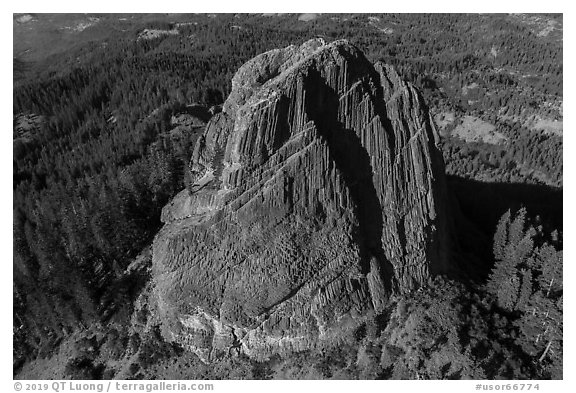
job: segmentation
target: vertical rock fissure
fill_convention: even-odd
[[[358,213],[359,227],[361,236],[366,248],[362,254],[361,268],[363,274],[367,274],[371,271],[370,261],[373,256],[377,259],[380,266],[379,272],[388,292],[397,285],[393,282],[394,274],[394,268],[385,255],[382,245],[382,232],[383,224],[381,204],[373,182],[373,171],[369,154],[361,143],[360,139],[354,130],[345,128],[338,118],[339,97],[332,87],[328,86],[318,70],[310,69],[303,81],[305,88],[305,109],[307,117],[314,122],[320,136],[326,141],[337,168],[342,172],[345,182],[348,186]]]

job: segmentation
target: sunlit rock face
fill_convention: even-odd
[[[164,323],[164,334],[189,347],[206,360],[230,351],[241,351],[257,359],[307,349],[341,332],[371,310],[381,311],[391,293],[409,291],[426,283],[432,276],[448,269],[444,166],[438,146],[437,133],[420,94],[388,65],[372,65],[356,47],[345,41],[311,40],[300,46],[292,46],[259,55],[242,66],[232,80],[232,91],[221,111],[211,119],[195,147],[189,169],[193,184],[174,198],[163,210],[162,218],[165,225],[154,241],[153,266],[155,292]]]

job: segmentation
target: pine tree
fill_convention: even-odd
[[[508,241],[508,228],[510,220],[510,210],[508,210],[501,218],[497,227],[497,230],[495,234],[494,241],[493,249],[495,260],[500,261],[504,259],[505,255],[505,248]]]
[[[562,304],[562,253],[547,243],[536,249],[534,242],[536,231],[533,227],[526,225],[526,209],[521,209],[512,219],[509,211],[505,213],[498,224],[494,239],[495,265],[487,285],[488,292],[495,296],[498,306],[508,311],[514,311],[519,317],[513,321],[519,333],[515,341],[524,352],[533,359],[533,363],[540,365],[541,372],[549,377],[561,378],[563,337]]]
[[[520,304],[526,302],[528,296],[526,292],[530,290],[531,285],[527,280],[532,278],[525,271],[526,264],[533,251],[534,245],[533,241],[536,231],[530,226],[526,229],[526,209],[520,209],[512,221],[510,211],[503,215],[498,225],[494,240],[494,247],[495,265],[492,271],[487,287],[488,291],[496,297],[499,306],[510,311],[517,310]]]

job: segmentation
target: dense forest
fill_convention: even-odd
[[[442,135],[442,147],[453,198],[460,211],[456,258],[463,269],[457,277],[439,278],[434,285],[411,298],[395,300],[385,314],[373,316],[343,344],[356,348],[349,354],[332,346],[307,355],[317,378],[562,378],[562,214],[563,148],[562,135],[548,126],[562,121],[562,43],[555,34],[541,35],[537,20],[503,15],[325,15],[304,23],[296,16],[227,15],[201,15],[159,16],[129,23],[128,27],[33,61],[18,53],[14,53],[13,124],[14,372],[18,372],[29,360],[52,356],[63,341],[80,330],[84,336],[105,336],[86,345],[118,352],[112,358],[147,359],[131,363],[124,377],[147,378],[168,359],[183,358],[182,349],[162,341],[151,329],[143,339],[133,323],[139,300],[149,279],[147,248],[160,226],[160,210],[186,184],[187,168],[194,142],[230,91],[230,81],[238,66],[259,53],[321,36],[329,40],[346,38],[362,49],[371,61],[384,60],[422,91]],[[217,368],[207,368],[191,355],[186,355],[194,367],[179,364],[180,376],[220,378],[234,370],[242,378],[304,377],[297,356],[282,363],[277,359],[261,364],[241,357],[222,360]],[[98,354],[78,348],[79,356],[68,363],[65,372],[77,378],[111,378],[115,373],[97,361]],[[467,370],[441,370],[426,358],[448,345],[457,346]],[[477,124],[489,124],[500,142],[459,138],[466,129],[466,116]],[[414,325],[411,345],[390,344],[390,334],[409,319]],[[432,324],[419,314],[424,305],[438,301],[444,304],[461,303],[447,315],[429,314]],[[434,347],[418,346],[432,336],[444,339]],[[561,16],[551,15],[546,18],[554,27],[563,22]],[[131,328],[117,327],[132,317]],[[155,353],[155,362],[144,356],[146,351]],[[98,25],[81,31],[85,36]],[[102,17],[100,23],[116,23]],[[456,336],[449,324],[458,326]]]

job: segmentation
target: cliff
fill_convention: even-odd
[[[344,40],[328,44],[319,39],[262,54],[243,65],[232,79],[232,91],[221,111],[211,119],[195,147],[189,169],[193,185],[179,193],[162,211],[163,227],[153,244],[153,276],[156,296],[162,315],[165,335],[191,348],[204,359],[237,350],[258,358],[311,348],[321,339],[331,338],[370,310],[381,311],[391,293],[410,291],[426,283],[434,275],[448,270],[448,255],[444,168],[436,130],[419,93],[386,64],[372,65],[356,47]]]

